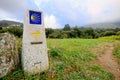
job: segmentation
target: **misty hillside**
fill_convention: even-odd
[[[96,23],[98,24],[94,24],[85,26],[83,27],[92,27],[94,29],[111,29],[120,28],[120,23]],[[5,27],[12,26],[16,26],[23,27],[23,23],[14,21],[5,20],[1,20],[0,23],[0,27]]]
[[[97,23],[99,24],[94,24],[86,26],[84,27],[92,27],[94,29],[111,29],[120,28],[120,24],[116,23]]]
[[[24,25],[22,23],[13,21],[5,20],[1,20],[0,23],[0,27],[4,27],[11,26],[17,26],[22,27]]]

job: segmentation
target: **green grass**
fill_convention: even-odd
[[[117,58],[118,63],[120,64],[120,42],[118,41],[116,41],[115,45],[114,54]]]
[[[89,50],[96,47],[99,44],[103,44],[107,43],[112,42],[112,40],[108,40],[94,39],[47,39],[47,44],[49,49],[50,49],[49,53],[50,63],[50,69],[46,72],[32,76],[24,76],[23,71],[21,70],[13,72],[11,75],[7,76],[2,78],[2,80],[22,80],[20,79],[29,80],[113,80],[113,78],[112,74],[104,70],[102,67],[91,64],[91,61],[95,60],[97,56],[96,55],[91,53]],[[21,50],[20,46],[19,49]]]

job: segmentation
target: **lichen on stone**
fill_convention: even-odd
[[[1,33],[0,40],[0,77],[2,77],[12,72],[12,70],[16,69],[19,63],[19,58],[16,42],[16,38],[14,37],[15,36],[8,33],[3,33],[2,35]]]

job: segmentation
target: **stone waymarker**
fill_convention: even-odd
[[[43,13],[39,11],[29,10],[28,9],[25,15],[24,23],[23,38],[22,53],[22,62],[24,71],[28,73],[29,74],[34,74],[39,73],[48,69],[49,68],[49,64],[47,51],[46,40],[45,31],[43,19]]]

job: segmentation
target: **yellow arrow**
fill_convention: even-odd
[[[40,32],[38,31],[34,32],[33,31],[32,36],[40,36]]]

